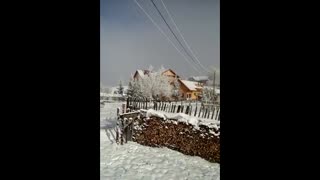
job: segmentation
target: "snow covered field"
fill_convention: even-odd
[[[100,109],[100,124],[101,128],[100,133],[100,180],[107,180],[118,179],[124,180],[128,179],[132,180],[139,179],[157,180],[155,179],[174,180],[193,180],[197,179],[206,180],[216,180],[220,179],[220,165],[215,163],[211,163],[199,157],[188,156],[178,152],[165,148],[154,148],[140,145],[134,142],[129,142],[121,146],[116,144],[114,139],[115,137],[115,132],[114,128],[116,124],[116,108],[121,106],[121,103],[107,103],[104,107]]]

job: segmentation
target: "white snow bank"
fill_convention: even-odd
[[[188,156],[176,151],[166,148],[154,148],[140,145],[131,141],[123,145],[117,145],[115,142],[115,130],[113,126],[117,117],[116,112],[117,107],[120,107],[122,103],[107,103],[104,107],[100,109],[100,125],[105,128],[100,130],[100,180],[110,180],[108,179],[116,180],[126,180],[128,179],[132,180],[137,179],[137,180],[146,179],[175,179],[173,180],[185,179],[220,180],[220,165],[216,163],[211,163],[197,156]]]
[[[143,114],[143,115],[147,117],[147,119],[151,117],[158,117],[164,119],[162,120],[172,119],[176,120],[179,122],[184,122],[184,123],[193,125],[196,128],[194,129],[199,129],[199,125],[204,125],[210,128],[214,128],[215,130],[219,130],[220,128],[220,121],[215,120],[201,119],[182,113],[171,113],[155,111],[154,109],[144,110],[143,109],[139,111]],[[216,132],[211,134],[215,134],[216,136]]]
[[[157,117],[161,118],[165,120],[167,119],[165,115],[164,114],[164,113],[156,111],[152,109],[148,109],[150,110],[145,111],[147,110],[143,110],[140,112],[146,112],[145,116],[148,118],[151,117]]]
[[[110,140],[105,131],[101,130],[100,151],[100,180],[139,180],[143,179],[147,180],[151,179],[158,180],[180,180],[187,179],[216,180],[220,180],[220,165],[216,163],[211,163],[197,156],[189,156],[167,148],[156,148],[144,146],[134,142],[129,142],[123,145],[118,145],[115,143],[111,143]]]

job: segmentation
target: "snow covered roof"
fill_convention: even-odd
[[[135,77],[136,75],[137,74],[142,78],[149,74],[155,73],[155,72],[147,70],[142,70],[138,69],[138,71],[137,69],[134,75]],[[180,77],[171,69],[164,69],[160,71],[161,74],[166,73],[164,72],[170,71],[174,74],[177,75],[178,79]]]
[[[188,89],[192,91],[196,91],[197,89],[201,89],[202,87],[197,85],[198,83],[199,82],[185,80],[181,80],[181,81]]]
[[[195,81],[204,81],[209,80],[208,76],[193,76],[188,79],[191,79]]]
[[[144,77],[144,73],[143,70],[137,70],[137,71],[140,76],[140,77]]]

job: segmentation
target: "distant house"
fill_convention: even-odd
[[[133,76],[134,81],[135,80],[138,80],[144,77],[149,75],[149,74],[154,73],[149,71],[150,70],[136,70],[136,71]],[[168,78],[169,76],[170,82],[172,82],[176,79],[180,78],[174,71],[170,69],[167,69],[163,71],[162,74],[163,75],[167,76]]]
[[[173,70],[169,69],[165,70],[162,72],[162,75],[164,75],[168,77],[169,77],[170,82],[174,82],[175,80],[180,78],[181,77],[177,75]]]
[[[181,97],[182,99],[193,100],[199,100],[199,96],[200,96],[202,92],[203,84],[198,82],[185,80],[180,80],[179,78],[180,86],[180,91]]]
[[[207,84],[209,80],[209,77],[207,76],[193,76],[191,77],[187,80],[192,81],[193,81],[201,83],[204,85],[208,85]]]
[[[178,75],[171,69],[167,69],[160,73],[170,78],[169,79],[170,82],[173,86],[174,81],[178,79],[179,87],[180,99],[197,100],[198,100],[200,96],[202,93],[202,89],[208,79],[208,77],[206,76],[192,77],[193,81],[187,80],[181,80],[179,75]],[[147,70],[136,70],[133,76],[133,80],[138,80],[151,74],[153,72],[151,72]]]
[[[138,80],[148,75],[150,72],[149,70],[136,70],[136,71],[133,76],[133,78],[134,80]]]

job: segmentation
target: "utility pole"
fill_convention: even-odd
[[[216,71],[214,70],[213,84],[213,88],[214,94],[215,96],[215,79]]]

